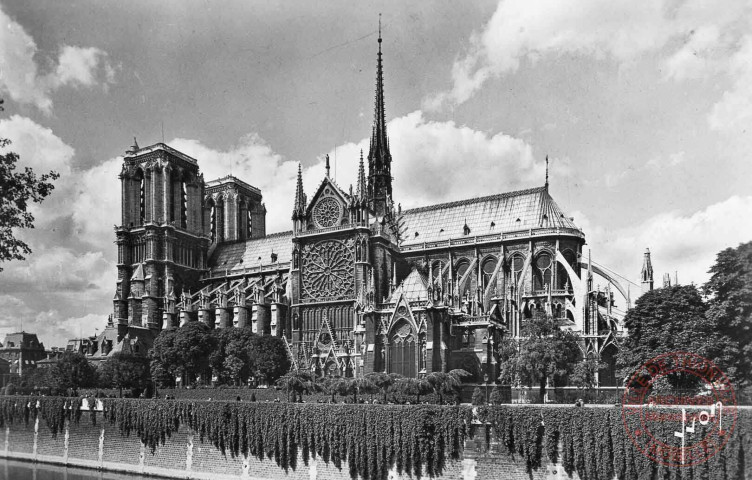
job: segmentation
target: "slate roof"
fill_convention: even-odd
[[[213,270],[221,270],[225,269],[232,271],[272,264],[271,253],[277,253],[277,263],[290,262],[292,246],[292,230],[268,235],[264,237],[231,243],[219,244],[210,259],[210,265]]]
[[[38,339],[37,335],[33,333],[21,332],[7,334],[3,344],[3,348],[30,348],[43,350],[44,346]]]
[[[428,299],[428,294],[427,290],[428,282],[427,278],[422,275],[415,267],[410,273],[400,284],[393,293],[390,300],[393,303],[398,301],[401,293],[404,293],[408,302],[417,301],[424,301]]]
[[[470,230],[467,236],[476,236],[524,230],[531,228],[578,228],[570,218],[565,215],[549,194],[546,187],[539,187],[530,189],[412,209],[403,211],[405,245],[461,238],[465,236],[464,227],[468,226]]]

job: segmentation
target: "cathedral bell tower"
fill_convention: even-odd
[[[389,145],[386,128],[383,83],[383,74],[381,45],[382,41],[381,34],[381,27],[379,24],[379,36],[378,40],[379,46],[378,54],[374,121],[368,157],[368,191],[369,207],[378,219],[390,212],[390,204],[392,197],[391,155],[389,149]]]
[[[125,154],[120,175],[121,189],[122,223],[115,228],[118,251],[118,277],[115,296],[113,300],[115,322],[118,326],[118,341],[133,327],[159,331],[170,310],[169,302],[184,291],[198,289],[200,272],[206,267],[209,238],[204,231],[202,213],[204,182],[196,160],[161,143],[140,149],[134,138],[134,145]]]

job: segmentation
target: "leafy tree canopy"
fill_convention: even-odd
[[[88,362],[84,355],[78,353],[66,352],[50,369],[50,373],[49,377],[51,383],[51,387],[59,392],[63,392],[72,389],[95,387],[97,380],[97,372],[96,368]]]
[[[553,319],[542,313],[537,312],[532,318],[523,321],[522,330],[522,337],[518,342],[510,339],[502,349],[504,353],[501,358],[501,379],[506,382],[512,382],[516,379],[527,385],[539,385],[539,394],[541,403],[545,396],[546,385],[548,381],[572,372],[581,355],[578,344],[579,338],[575,333],[561,330]]]
[[[151,372],[153,377],[164,385],[168,384],[178,376],[184,376],[184,381],[188,381],[199,375],[207,375],[210,370],[210,358],[217,345],[211,330],[204,324],[197,322],[192,322],[176,330],[164,331],[158,335],[149,354],[151,361]]]
[[[724,368],[724,363],[720,355],[724,348],[721,337],[713,322],[706,317],[707,307],[697,288],[692,285],[680,285],[650,291],[640,297],[633,308],[628,311],[624,321],[628,334],[617,355],[617,362],[622,378],[628,378],[642,365],[649,360],[661,354],[675,352],[690,352],[707,358],[717,363],[719,367]],[[675,388],[696,388],[696,378],[682,375],[669,378],[669,383]]]
[[[23,260],[31,251],[30,247],[24,242],[15,236],[14,229],[28,229],[33,228],[34,217],[28,210],[30,203],[41,203],[52,191],[54,187],[51,181],[59,178],[59,174],[51,171],[38,177],[31,168],[25,167],[23,172],[16,172],[19,155],[6,149],[11,143],[10,139],[0,138],[0,262],[12,260]],[[2,104],[4,100],[0,99],[0,111],[3,111]]]
[[[725,348],[720,356],[726,367],[726,372],[738,385],[745,386],[752,385],[752,242],[747,242],[733,249],[728,248],[718,253],[715,264],[710,268],[711,278],[703,287],[704,292],[709,298],[707,316],[723,337]]]
[[[291,366],[291,363],[284,340],[282,338],[270,336],[257,336],[252,339],[250,350],[250,369],[253,374],[265,378],[267,382],[271,383],[289,371]]]
[[[101,387],[112,387],[121,389],[121,394],[123,388],[129,389],[133,391],[138,390],[145,389],[150,381],[150,376],[149,359],[142,356],[122,353],[118,352],[108,357],[100,366],[98,371]]]

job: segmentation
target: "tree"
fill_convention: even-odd
[[[476,387],[473,392],[471,400],[472,405],[476,406],[485,404],[485,398],[483,393],[480,388],[481,387]]]
[[[8,151],[0,155],[0,262],[12,260],[23,260],[31,251],[30,247],[24,242],[14,236],[14,229],[34,228],[34,216],[27,210],[30,203],[40,203],[53,191],[54,185],[50,182],[60,177],[58,173],[51,171],[38,177],[31,168],[25,167],[23,172],[16,172],[17,163],[20,157],[16,153]],[[0,150],[4,150],[12,143],[8,139],[0,138]],[[3,111],[2,104],[4,100],[0,99],[0,111]]]
[[[286,393],[288,402],[290,401],[294,402],[302,398],[302,394],[305,392],[310,392],[316,388],[316,380],[311,372],[304,370],[294,370],[287,373],[276,380],[276,385]]]
[[[141,390],[146,389],[150,381],[150,363],[148,358],[127,353],[117,352],[108,357],[100,366],[98,372],[100,381],[99,383],[103,388],[111,387],[119,389],[121,398],[123,388],[130,389],[135,396]]]
[[[51,368],[50,374],[51,386],[59,392],[66,392],[83,388],[95,387],[97,380],[97,372],[95,367],[90,364],[84,355],[78,353],[66,352]]]
[[[365,375],[365,377],[383,394],[383,402],[387,404],[387,393],[393,386],[398,379],[402,378],[402,375],[394,373],[389,374],[382,372],[372,372]]]
[[[675,352],[689,352],[709,359],[722,368],[724,362],[720,355],[724,348],[719,333],[712,322],[706,315],[706,305],[696,287],[692,285],[668,287],[647,292],[637,300],[634,307],[627,312],[624,321],[628,334],[617,355],[617,362],[622,378],[630,378],[640,366],[658,355]],[[694,389],[698,387],[696,376],[690,374],[682,375],[670,375],[666,380],[675,388]]]
[[[430,393],[434,390],[426,378],[399,378],[395,383],[395,389],[396,389],[407,395],[416,395],[416,403],[420,404],[420,397]]]
[[[353,395],[353,403],[358,403],[358,395],[377,392],[379,390],[376,386],[370,379],[363,377],[359,377],[355,378],[343,378],[339,385],[339,392],[341,396]]]
[[[497,384],[492,390],[490,396],[490,403],[494,405],[499,405],[503,403],[504,399],[501,390]]]
[[[173,381],[178,376],[182,376],[185,382],[189,382],[200,375],[207,375],[210,370],[210,357],[215,348],[215,339],[206,325],[198,322],[192,322],[176,330],[163,331],[157,337],[149,354],[153,378],[157,379],[165,386],[164,380]]]
[[[580,357],[579,337],[572,332],[561,330],[552,318],[542,313],[537,312],[532,318],[523,322],[522,331],[522,337],[515,345],[513,340],[508,340],[509,344],[504,347],[506,354],[502,359],[501,366],[501,379],[516,379],[527,385],[539,385],[539,402],[544,403],[547,383],[551,380],[570,373]]]
[[[458,395],[462,382],[462,378],[472,375],[468,372],[461,369],[454,369],[447,372],[433,372],[427,375],[426,379],[437,396],[438,396],[439,404],[444,404],[444,397],[447,395]]]
[[[342,388],[341,384],[345,379],[339,376],[329,376],[325,377],[322,377],[315,379],[318,386],[318,389],[330,395],[331,399],[330,398],[331,403],[336,403],[335,395],[339,393]]]
[[[596,354],[589,354],[586,358],[576,364],[569,378],[570,382],[575,386],[582,389],[591,389],[597,386],[597,374],[599,370],[607,367],[606,363],[600,361]]]
[[[267,336],[257,336],[252,339],[249,356],[250,366],[251,372],[256,375],[265,378],[267,382],[272,383],[290,370],[291,363],[285,343],[287,341],[279,337]]]
[[[20,385],[22,390],[26,392],[38,390],[39,391],[49,391],[52,387],[51,368],[42,368],[39,367],[35,368],[27,368],[23,370]]]
[[[210,333],[214,337],[215,347],[209,358],[212,370],[217,377],[220,384],[231,384],[235,385],[245,382],[251,373],[250,356],[253,340],[256,336],[250,326],[241,328],[230,328],[214,330]]]
[[[711,278],[703,287],[704,293],[709,296],[707,315],[722,337],[725,345],[721,360],[726,373],[738,385],[742,387],[752,385],[752,242],[747,242],[734,249],[728,248],[718,253],[715,264],[710,268]]]

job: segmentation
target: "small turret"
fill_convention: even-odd
[[[363,151],[362,148],[360,154],[358,177],[357,182],[356,194],[358,201],[366,200],[367,196],[367,186],[364,166]]]
[[[644,254],[643,263],[641,274],[641,278],[643,293],[648,291],[652,291],[654,289],[653,266],[652,268],[651,256],[649,248],[647,248]]]
[[[305,195],[303,190],[302,175],[302,168],[300,164],[299,164],[294,204],[293,213],[292,219],[294,220],[303,216],[305,211]]]

